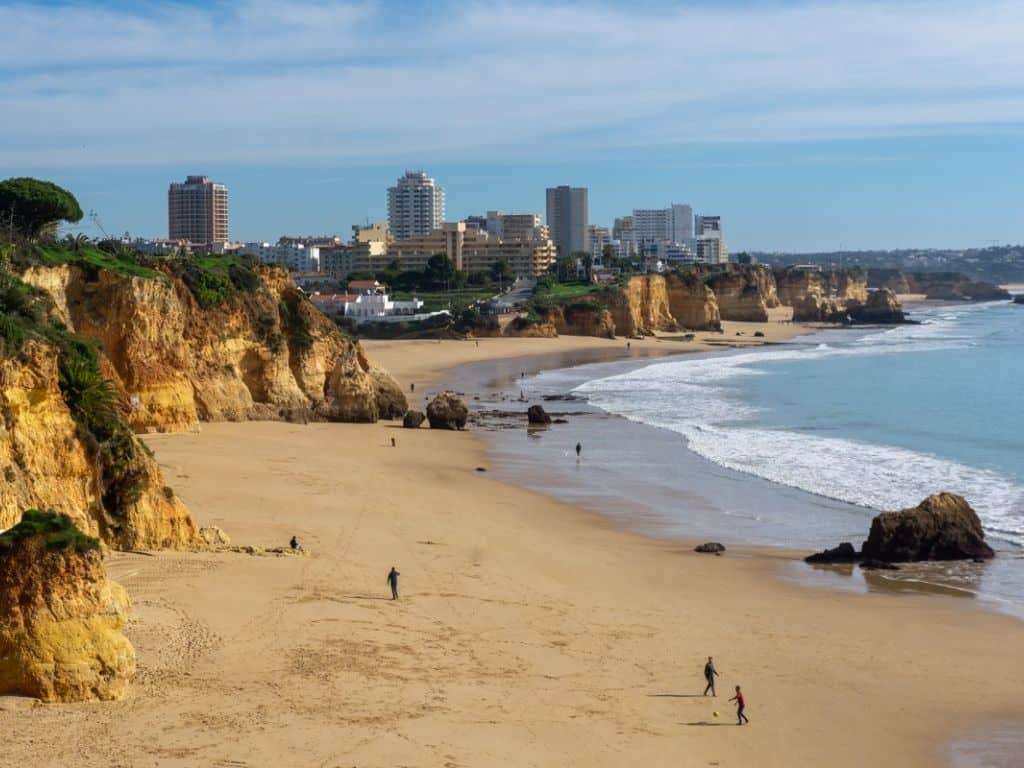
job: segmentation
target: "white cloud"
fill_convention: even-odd
[[[585,145],[608,147],[679,142],[780,140],[864,136],[1024,122],[1024,49],[1015,38],[1024,25],[1024,5],[1014,2],[832,2],[637,11],[587,3],[452,5],[422,18],[404,19],[382,3],[347,4],[258,0],[200,8],[167,3],[141,4],[130,10],[2,4],[0,16],[14,33],[0,55],[0,164],[23,166],[245,161],[271,162],[495,156],[538,151],[550,155]]]

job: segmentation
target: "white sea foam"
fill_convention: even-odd
[[[759,409],[739,399],[729,382],[745,377],[765,375],[759,366],[767,362],[822,359],[829,356],[874,355],[962,348],[973,343],[972,338],[956,331],[963,314],[979,311],[973,306],[944,313],[922,325],[898,327],[855,342],[835,345],[823,344],[756,350],[720,357],[673,360],[582,384],[576,390],[598,407],[631,420],[675,431],[685,436],[692,450],[717,464],[826,497],[877,509],[895,509],[913,505],[940,488],[962,493],[977,510],[988,531],[1024,545],[1024,489],[1007,477],[940,457],[897,447],[790,430],[759,428],[753,424]]]

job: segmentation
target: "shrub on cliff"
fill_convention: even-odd
[[[32,536],[43,536],[47,549],[73,549],[78,552],[85,552],[96,548],[100,545],[98,540],[81,532],[68,516],[56,512],[33,509],[24,512],[20,522],[0,535],[0,557],[9,552],[20,540]]]

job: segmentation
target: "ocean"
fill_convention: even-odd
[[[963,494],[975,508],[999,557],[991,564],[934,564],[878,576],[847,570],[842,577],[795,563],[793,576],[818,585],[859,589],[907,587],[981,598],[1000,609],[1024,617],[1024,348],[1024,307],[1006,302],[914,306],[910,315],[921,324],[894,327],[825,330],[782,345],[727,352],[590,364],[489,381],[495,403],[521,389],[531,403],[547,396],[547,409],[568,412],[568,423],[540,431],[498,430],[492,436],[498,475],[605,513],[622,525],[651,535],[818,550],[847,540],[859,547],[876,512],[913,506],[932,493],[945,490]],[[575,461],[574,443],[583,443],[582,459]]]
[[[949,490],[965,496],[978,513],[989,535],[1015,545],[1024,542],[1024,307],[1001,303],[920,308],[912,315],[922,323],[862,335],[845,330],[827,331],[783,348],[766,348],[703,359],[675,359],[584,383],[573,390],[604,411],[684,435],[689,449],[718,465],[821,496],[879,511],[912,506],[934,491]]]

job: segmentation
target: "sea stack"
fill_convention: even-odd
[[[123,699],[136,671],[135,651],[123,633],[129,602],[124,588],[106,578],[100,541],[80,532],[66,515],[29,509],[17,525],[0,536],[0,694],[21,694],[49,702],[70,702]]]

